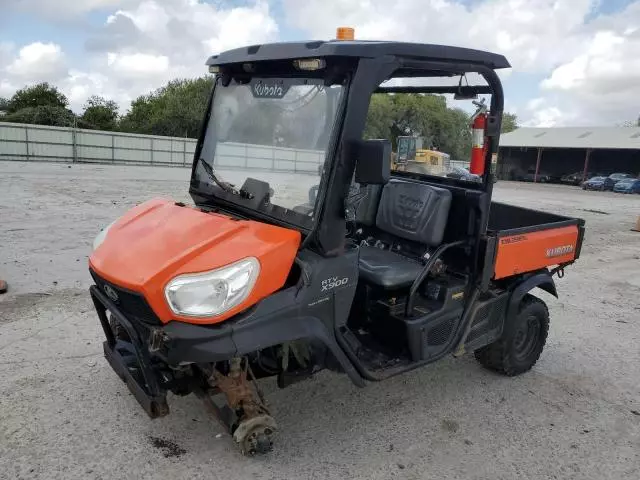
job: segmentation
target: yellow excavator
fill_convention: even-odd
[[[450,155],[437,150],[423,148],[424,141],[423,137],[413,136],[399,136],[397,139],[397,152],[393,155],[392,170],[413,172],[434,175],[444,175],[446,172],[446,166],[450,159]]]

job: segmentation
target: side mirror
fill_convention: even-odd
[[[355,181],[360,184],[384,184],[388,182],[390,178],[391,154],[391,141],[384,139],[379,140],[366,140],[355,143],[353,153],[356,159]]]

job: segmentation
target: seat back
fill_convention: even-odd
[[[356,220],[358,224],[370,227],[374,226],[376,222],[376,217],[381,194],[383,186],[381,185],[369,185],[365,186],[360,186],[360,193],[366,193],[366,195],[357,207],[356,214]]]
[[[376,228],[395,236],[411,241],[434,247],[441,244],[448,219],[452,196],[449,190],[429,185],[399,181],[392,181],[383,187],[376,218]]]

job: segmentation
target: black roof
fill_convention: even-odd
[[[361,57],[372,58],[387,55],[425,60],[454,62],[484,65],[494,69],[509,68],[510,64],[503,55],[478,50],[441,45],[383,41],[333,41],[286,42],[256,45],[229,50],[210,57],[207,61],[206,65],[220,65],[250,62],[315,57]]]

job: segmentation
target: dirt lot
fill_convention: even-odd
[[[101,478],[208,479],[394,478],[419,479],[640,479],[640,234],[629,231],[640,212],[640,196],[582,191],[578,188],[501,182],[496,185],[496,199],[587,219],[587,233],[582,257],[559,282],[560,300],[542,294],[551,307],[552,325],[547,347],[534,371],[512,380],[482,370],[472,357],[446,359],[433,366],[358,390],[346,378],[327,373],[282,391],[267,383],[265,390],[282,430],[275,453],[256,460],[241,458],[216,422],[207,417],[196,398],[170,398],[171,416],[150,422],[101,355],[102,336],[88,296],[87,258],[96,232],[134,204],[159,195],[187,201],[188,171],[183,169],[109,166],[0,163],[0,276],[10,281],[11,293],[0,297],[0,478],[81,479]]]

